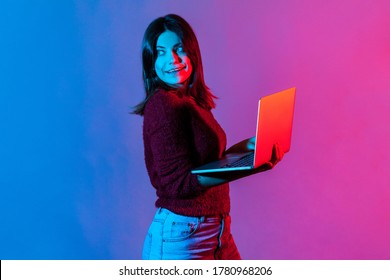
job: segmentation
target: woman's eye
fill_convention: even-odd
[[[184,48],[181,46],[180,45],[177,49],[177,52],[184,52]]]
[[[157,55],[159,56],[164,55],[165,52],[162,50],[157,50]]]

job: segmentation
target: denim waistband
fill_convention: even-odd
[[[220,214],[214,215],[196,216],[187,216],[179,214],[176,213],[168,209],[160,207],[159,209],[158,207],[157,213],[162,214],[167,214],[172,213],[176,215],[188,217],[198,218],[201,222],[214,221],[220,221],[225,219],[231,215],[227,214]]]

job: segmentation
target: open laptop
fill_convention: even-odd
[[[219,160],[206,164],[192,170],[192,174],[203,174],[219,172],[225,172],[254,169],[270,161],[272,156],[272,152],[274,144],[278,144],[280,149],[286,153],[290,150],[293,118],[295,99],[295,95],[296,87],[262,97],[259,101],[258,106],[256,137],[255,147],[254,151],[242,153],[231,153],[227,154]]]

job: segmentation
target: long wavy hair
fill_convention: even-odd
[[[208,110],[215,108],[214,96],[206,85],[204,80],[202,60],[199,45],[195,33],[189,24],[180,16],[173,14],[169,14],[155,19],[147,28],[143,37],[142,48],[143,79],[146,96],[142,102],[135,106],[133,113],[143,115],[144,109],[147,102],[157,89],[174,90],[179,90],[176,88],[172,88],[161,80],[157,75],[154,68],[157,57],[156,44],[160,35],[167,30],[175,33],[180,39],[185,51],[193,66],[193,70],[184,90],[185,93],[193,98],[198,105]]]

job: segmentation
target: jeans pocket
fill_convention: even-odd
[[[179,215],[172,212],[167,217],[164,224],[163,234],[163,238],[165,242],[172,242],[181,241],[185,240],[189,238],[195,233],[199,226],[199,218],[195,217],[191,217]]]

